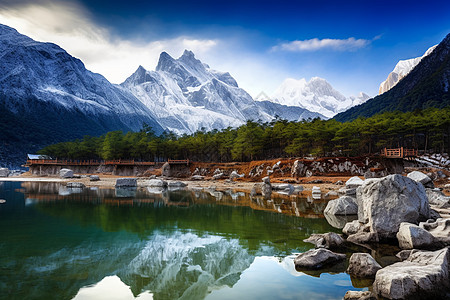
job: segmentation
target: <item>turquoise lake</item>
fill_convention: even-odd
[[[295,255],[314,247],[302,241],[312,233],[340,232],[328,224],[322,214],[326,201],[310,201],[305,198],[282,197],[267,201],[237,192],[196,192],[184,190],[172,191],[95,189],[68,189],[58,183],[34,183],[0,182],[0,198],[7,201],[0,205],[0,299],[247,299],[341,299],[347,290],[361,290],[352,284],[351,278],[345,272],[345,263],[321,272],[300,272],[295,269],[293,261]]]

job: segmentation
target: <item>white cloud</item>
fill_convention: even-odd
[[[185,36],[181,36],[176,38],[153,41],[130,41],[114,35],[106,28],[100,26],[92,21],[92,15],[77,3],[57,2],[49,0],[43,0],[30,3],[23,2],[13,5],[6,6],[0,4],[0,23],[13,27],[21,33],[39,41],[51,42],[57,44],[74,56],[80,58],[89,70],[102,74],[113,83],[120,83],[135,71],[139,64],[150,70],[156,66],[160,52],[165,51],[172,55],[180,55],[184,49],[188,49],[199,55],[205,54],[214,48],[220,41],[213,39],[195,39]]]
[[[366,46],[370,44],[372,40],[360,39],[356,39],[351,37],[346,39],[320,39],[316,38],[307,40],[298,40],[280,44],[272,48],[272,51],[289,51],[293,52],[308,51],[313,51],[325,49],[329,49],[339,51],[353,51]]]

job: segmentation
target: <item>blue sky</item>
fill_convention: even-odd
[[[254,96],[263,91],[270,95],[287,76],[296,79],[318,76],[326,79],[339,91],[347,96],[363,91],[374,97],[378,91],[378,86],[392,70],[398,60],[420,56],[430,47],[440,42],[450,31],[450,1],[311,1],[139,1],[135,0],[121,1],[87,0],[72,1],[42,0],[0,0],[0,23],[9,25],[37,40],[55,42],[75,56],[83,60],[88,68],[102,74],[114,83],[120,83],[141,64],[148,69],[154,69],[161,51],[166,51],[174,57],[180,56],[185,47],[193,50],[198,58],[215,69],[230,72],[244,89]]]

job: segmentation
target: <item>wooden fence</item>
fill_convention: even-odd
[[[381,151],[381,155],[388,158],[398,158],[417,157],[418,155],[418,150],[414,149],[408,149],[401,147],[402,148],[389,149],[385,148]]]

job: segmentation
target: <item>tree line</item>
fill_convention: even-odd
[[[200,130],[190,135],[186,134],[179,136],[171,132],[165,132],[158,137],[146,123],[139,132],[131,132],[113,131],[99,137],[86,136],[82,139],[50,145],[38,152],[54,157],[79,160],[92,159],[133,159],[143,161],[164,161],[168,159],[188,159],[196,161],[216,162],[245,161],[285,157],[322,156],[358,156],[377,153],[385,147],[390,148],[404,147],[417,149],[429,152],[438,152],[442,153],[450,151],[450,107],[442,109],[432,108],[410,112],[387,112],[367,118],[359,118],[353,121],[342,123],[335,120],[312,119],[301,121],[290,121],[278,119],[268,123],[249,121],[237,128],[228,128],[210,131]]]

